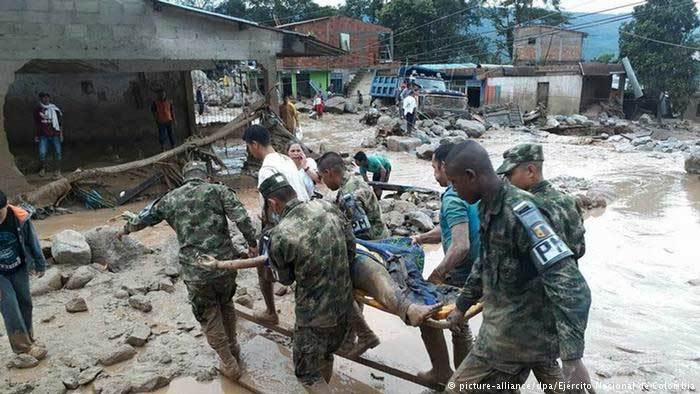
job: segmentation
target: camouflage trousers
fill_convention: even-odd
[[[525,383],[531,371],[534,373],[544,392],[548,394],[583,394],[583,391],[575,390],[565,390],[560,384],[563,378],[558,362],[554,360],[538,363],[519,364],[500,362],[477,356],[470,353],[449,380],[446,392],[451,393],[489,394],[494,393],[520,393],[519,387]]]
[[[347,335],[348,327],[347,322],[342,322],[338,325],[333,327],[324,328],[310,327],[295,327],[293,342],[293,361],[295,370],[295,374],[299,381],[306,386],[311,386],[323,379],[328,382],[332,376],[333,364],[333,353],[338,350]]]
[[[22,268],[11,274],[0,274],[0,309],[4,322],[6,332],[13,352],[18,353],[26,353],[30,348],[33,342],[32,327],[32,312],[33,308],[30,290],[28,273],[26,263]]]
[[[188,291],[188,295],[194,316],[200,324],[210,346],[219,354],[228,347],[232,354],[237,357],[240,351],[236,336],[236,321],[235,308],[232,299],[236,290],[236,271],[208,281],[185,282]]]

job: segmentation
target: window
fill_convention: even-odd
[[[340,38],[340,47],[341,49],[346,51],[350,51],[350,34],[348,33],[341,33],[339,34]]]
[[[536,37],[530,37],[532,38],[528,38],[528,44],[531,45],[535,45],[536,43]]]

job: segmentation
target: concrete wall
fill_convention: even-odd
[[[557,29],[544,26],[526,26],[515,29],[514,33],[513,54],[515,64],[541,64],[553,62],[582,62],[584,33],[566,30]]]
[[[579,112],[581,99],[582,79],[580,75],[560,75],[556,76],[534,76],[496,77],[487,79],[487,87],[492,89],[496,87],[500,87],[500,103],[514,102],[520,105],[521,111],[530,111],[536,109],[537,99],[537,84],[540,82],[549,82],[549,88],[548,109],[550,114],[573,114]],[[492,100],[486,104],[496,104],[492,98],[488,98]]]
[[[584,76],[582,81],[581,110],[585,109],[592,104],[602,101],[607,101],[611,94],[612,76],[608,75],[609,76]]]
[[[81,166],[88,162],[102,159],[105,155],[120,152],[120,157],[133,159],[156,153],[159,149],[156,130],[150,108],[157,89],[163,88],[173,102],[177,124],[175,129],[176,141],[182,142],[190,134],[185,81],[181,72],[160,73],[111,73],[89,74],[17,74],[14,82],[8,89],[4,105],[5,121],[4,125],[11,151],[15,156],[22,171],[33,170],[36,147],[33,140],[35,129],[33,114],[36,108],[38,93],[44,91],[52,94],[52,101],[64,112],[64,130],[66,157],[69,167]]]

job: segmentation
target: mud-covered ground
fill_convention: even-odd
[[[634,151],[621,153],[615,143],[581,138],[500,129],[487,131],[480,140],[498,166],[503,151],[514,144],[533,141],[544,144],[546,178],[569,176],[581,178],[608,198],[608,207],[590,212],[586,219],[587,253],[579,264],[592,290],[593,300],[589,321],[585,361],[600,392],[690,392],[689,386],[700,387],[700,267],[700,253],[695,246],[700,232],[700,177],[683,172],[683,154]],[[100,272],[84,289],[55,291],[34,298],[36,337],[49,348],[49,357],[31,370],[4,370],[0,376],[0,392],[60,392],[63,382],[83,370],[88,374],[102,368],[93,385],[84,386],[77,392],[90,392],[94,388],[113,393],[123,388],[148,389],[171,382],[161,393],[222,392],[246,392],[242,388],[216,376],[216,356],[208,347],[190,311],[181,279],[174,278],[174,292],[150,291],[145,295],[153,305],[153,310],[145,314],[130,307],[127,300],[114,297],[121,288],[160,280],[171,263],[167,257],[172,230],[164,223],[132,236],[155,251],[129,263],[129,268],[118,273]],[[383,342],[366,356],[409,371],[423,370],[430,366],[417,329],[406,327],[396,318],[366,307],[367,319]],[[375,129],[359,124],[357,115],[326,115],[322,121],[312,121],[302,114],[304,138],[311,148],[355,152],[364,138],[373,137]],[[337,358],[336,371],[343,376],[338,392],[349,391],[424,392],[424,388]],[[54,217],[35,223],[42,239],[50,239],[53,234],[68,227],[81,231],[102,224],[120,226],[118,221],[108,221],[122,210],[106,210]],[[393,162],[392,181],[438,189],[428,162],[408,153],[384,152]],[[101,367],[97,359],[106,352],[124,343],[134,324],[147,323],[153,331],[146,345],[130,360],[108,367]],[[256,308],[263,306],[254,271],[245,271],[238,274],[239,295],[249,294]],[[239,325],[244,349],[258,334],[286,345],[289,340],[243,321]],[[240,182],[239,195],[251,212],[259,212],[259,201],[251,181]],[[67,314],[64,303],[77,295],[86,299],[88,312]],[[291,326],[293,295],[280,296],[278,305],[287,324]],[[443,255],[438,247],[429,247],[426,276]],[[0,367],[7,363],[12,356],[4,335],[0,339]],[[251,370],[259,390],[265,391],[265,376]],[[699,139],[700,135],[690,130],[679,139]],[[470,326],[477,333],[481,318],[476,317]],[[136,211],[144,203],[135,203],[126,208]],[[60,267],[67,274],[75,267]]]

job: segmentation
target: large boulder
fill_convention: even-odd
[[[422,141],[419,139],[414,137],[392,136],[388,136],[387,139],[387,149],[391,151],[410,151],[421,145]]]
[[[687,173],[694,174],[700,174],[700,150],[695,150],[688,155],[685,160],[685,169]]]
[[[58,264],[68,264],[85,265],[91,263],[92,256],[90,247],[85,238],[82,234],[74,230],[64,230],[53,237],[51,250],[54,261]]]
[[[111,271],[118,271],[128,266],[140,256],[151,252],[152,251],[136,239],[130,236],[126,236],[122,237],[121,241],[117,239],[118,229],[108,226],[100,226],[89,230],[84,235],[92,253],[92,263],[96,263],[102,265],[107,265]]]
[[[335,96],[327,99],[324,104],[324,111],[329,113],[338,114],[343,114],[345,111],[345,106],[346,102],[345,98],[339,96]]]
[[[455,124],[457,128],[466,132],[469,137],[473,138],[477,138],[483,135],[486,129],[484,125],[477,121],[462,119],[458,119]]]
[[[408,222],[418,230],[422,232],[426,232],[431,230],[434,228],[434,224],[432,218],[425,213],[421,211],[408,212],[405,217]]]
[[[48,293],[52,291],[58,290],[63,287],[63,276],[60,270],[54,267],[47,269],[43,277],[31,281],[31,295],[36,296]]]
[[[346,101],[344,105],[344,112],[347,113],[356,113],[358,112],[356,107],[355,104],[350,101]]]
[[[438,136],[442,136],[446,131],[446,129],[444,126],[435,124],[431,128],[430,126],[430,131],[434,134]]]
[[[402,123],[400,119],[391,117],[382,114],[377,121],[377,126],[379,130],[389,133],[393,132],[394,133],[399,133],[402,127]]]
[[[386,225],[391,229],[402,226],[405,218],[404,214],[394,211],[383,214],[383,219]]]

